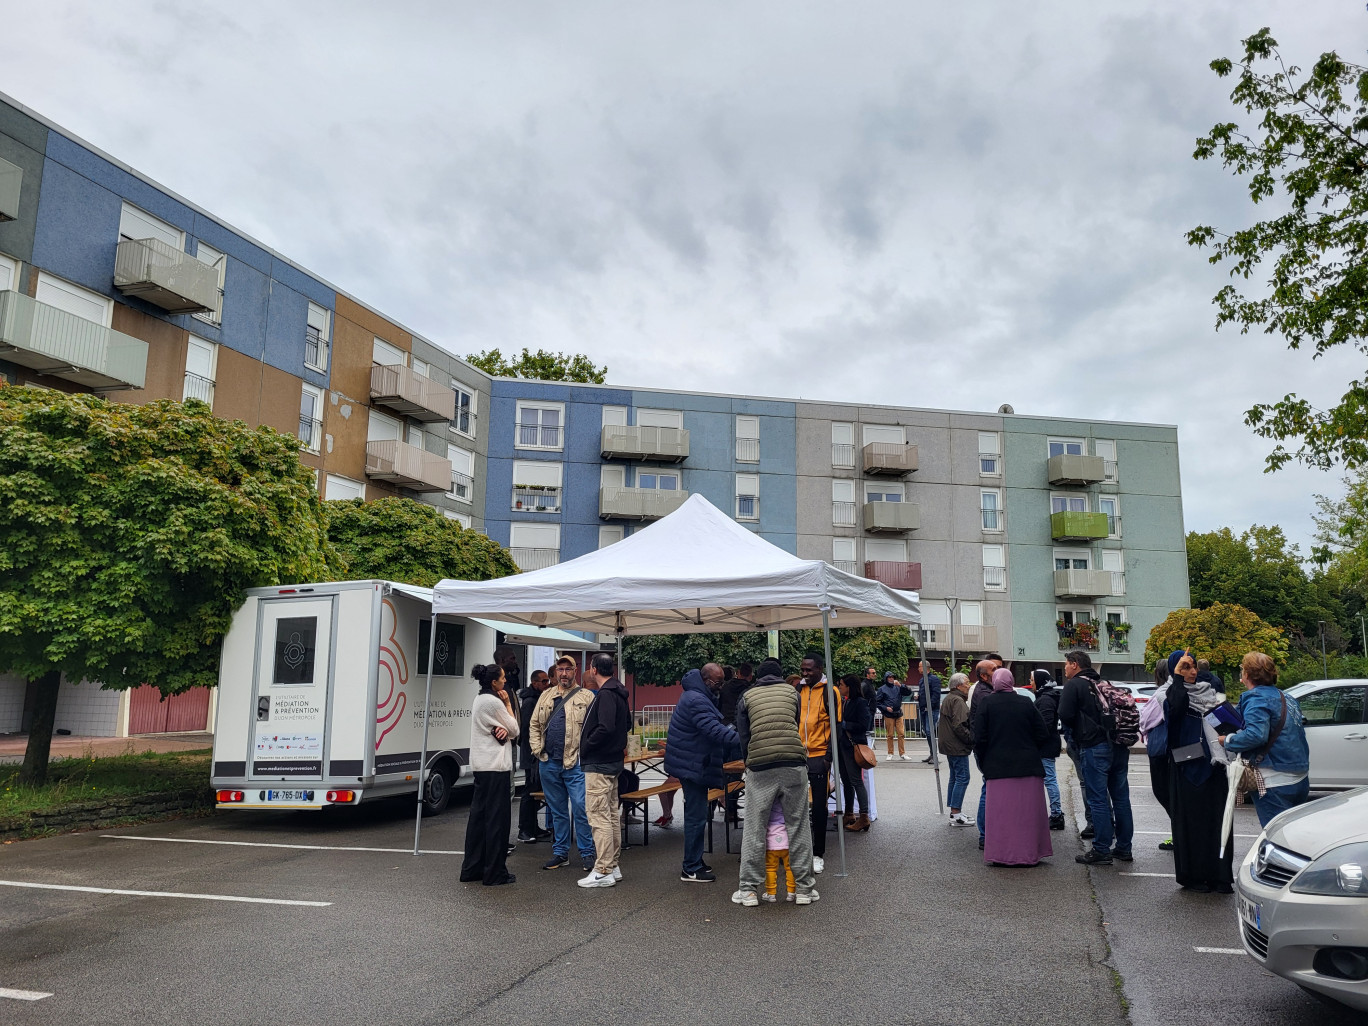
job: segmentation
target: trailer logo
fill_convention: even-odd
[[[397,638],[397,613],[390,599],[383,599],[382,604],[382,635],[386,635],[386,640],[381,644],[379,666],[382,690],[385,685],[385,678],[388,677],[388,692],[377,702],[377,734],[375,744],[377,751],[384,738],[400,721],[407,703],[406,694],[402,689],[408,683],[408,663],[401,644]]]

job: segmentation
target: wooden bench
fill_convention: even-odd
[[[740,780],[731,780],[726,783],[724,788],[711,788],[708,792],[708,841],[707,850],[710,854],[713,850],[713,813],[718,805],[724,805],[724,840],[727,853],[730,854],[730,830],[731,822],[726,815],[725,806],[725,800],[728,795],[738,794],[744,790],[744,782]]]
[[[672,794],[679,791],[682,785],[677,781],[668,781],[660,784],[619,795],[620,809],[630,815],[633,810],[638,811],[641,817],[643,832],[643,845],[649,845],[649,799],[668,793]],[[622,825],[623,840],[622,845],[624,849],[630,846],[628,839],[628,823],[624,821]]]

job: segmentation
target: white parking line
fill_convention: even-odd
[[[331,906],[331,902],[212,894],[148,891],[82,886],[0,880],[0,886],[22,888],[54,890],[109,895],[194,899],[296,906],[321,907]]]
[[[25,1001],[37,1001],[54,995],[49,992],[42,992],[0,987],[0,999],[11,999]]]
[[[1141,834],[1167,837],[1171,836],[1171,831],[1134,830],[1133,834]],[[1254,839],[1259,835],[1243,834],[1232,834],[1235,839]]]
[[[1174,873],[1157,873],[1135,872],[1123,872],[1115,875],[1127,877],[1142,877],[1163,878],[1174,879]]]
[[[327,851],[345,851],[412,854],[412,849],[317,845],[221,840],[163,837],[129,835],[100,835],[102,838],[124,840],[215,845]],[[464,855],[464,851],[446,850],[422,850],[421,854],[454,855]]]
[[[1240,948],[1233,948],[1211,947],[1193,946],[1194,952],[1201,953],[1237,955],[1244,955],[1245,951]]]

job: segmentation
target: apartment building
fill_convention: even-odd
[[[101,393],[119,401],[198,397],[221,416],[297,434],[325,499],[409,495],[508,546],[523,569],[542,567],[614,543],[698,493],[777,546],[903,588],[920,590],[933,655],[999,652],[1018,671],[1059,664],[1063,649],[1090,648],[1118,679],[1141,675],[1141,652],[1147,631],[1188,598],[1176,428],[998,414],[955,412],[491,378],[452,354],[462,340],[423,336],[13,101],[0,95],[0,376],[5,382]],[[136,733],[204,719],[196,709],[88,688],[71,688],[58,710],[86,733]],[[19,729],[25,702],[23,683],[0,678],[0,731]]]

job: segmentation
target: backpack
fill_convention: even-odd
[[[1138,709],[1131,693],[1104,680],[1099,680],[1094,687],[1102,710],[1104,728],[1113,744],[1129,748],[1138,742],[1140,734]]]

